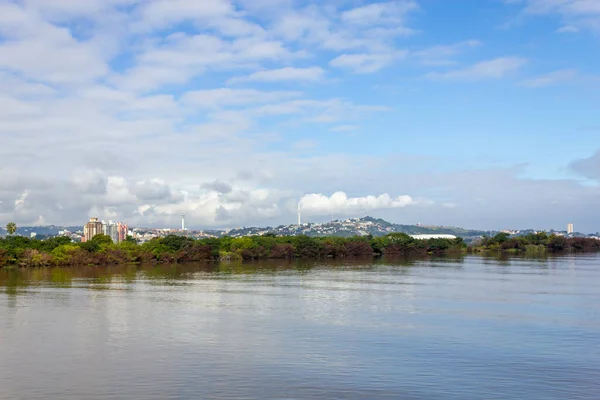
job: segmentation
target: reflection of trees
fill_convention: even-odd
[[[104,266],[37,268],[6,270],[0,270],[0,286],[8,288],[13,291],[17,288],[32,285],[46,284],[58,287],[71,287],[76,279],[89,283],[101,286],[113,283],[133,283],[141,277],[150,280],[174,281],[181,280],[191,280],[197,278],[198,274],[219,275],[240,275],[263,274],[273,275],[281,272],[290,271],[301,274],[305,274],[316,269],[338,270],[364,270],[376,268],[380,266],[410,266],[430,261],[438,263],[459,263],[464,260],[464,256],[454,257],[421,257],[390,256],[383,258],[356,258],[313,260],[298,259],[256,260],[241,260],[210,263],[169,264]]]
[[[14,296],[18,294],[19,289],[29,286],[29,280],[25,279],[19,271],[10,271],[6,274],[4,274],[3,278],[0,278],[0,285],[4,286],[6,294],[9,295]]]

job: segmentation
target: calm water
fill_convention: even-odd
[[[600,256],[584,255],[541,260],[512,259],[503,261],[474,257],[407,262],[277,263],[59,269],[0,271],[0,399],[453,399],[600,399]]]

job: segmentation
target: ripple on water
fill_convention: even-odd
[[[600,258],[593,254],[535,260],[517,258],[500,261],[472,256],[461,259],[440,259],[394,263],[331,263],[271,262],[246,264],[133,267],[0,271],[0,399],[104,399],[108,398],[181,399],[211,398],[228,399],[567,399],[599,399],[600,387],[600,291],[596,290],[600,275]]]

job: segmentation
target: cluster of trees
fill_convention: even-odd
[[[480,249],[499,251],[522,252],[541,252],[548,251],[552,252],[571,251],[600,251],[600,240],[582,237],[567,237],[555,235],[549,235],[545,232],[536,233],[517,237],[511,237],[506,233],[500,233],[492,237],[484,237],[474,248],[475,250]]]
[[[344,238],[338,237],[278,236],[268,235],[236,238],[228,237],[195,240],[187,237],[173,235],[162,238],[157,238],[140,245],[131,238],[116,245],[107,235],[97,235],[90,241],[83,243],[72,243],[69,238],[59,237],[43,240],[38,240],[17,236],[11,236],[0,240],[0,266],[34,267],[56,265],[103,265],[133,263],[180,263],[198,261],[211,261],[233,259],[270,259],[313,258],[337,258],[366,256],[424,254],[443,254],[449,252],[461,252],[467,247],[461,239],[442,239],[416,240],[405,234],[395,233],[382,237],[371,236]]]
[[[170,236],[154,239],[139,245],[132,237],[116,245],[107,235],[97,235],[90,241],[83,243],[73,243],[68,237],[57,237],[44,240],[38,240],[14,235],[17,226],[9,224],[7,231],[10,235],[0,241],[0,267],[10,266],[25,267],[91,265],[109,265],[133,263],[178,263],[235,259],[258,259],[329,258],[389,256],[462,253],[467,247],[461,238],[419,240],[402,233],[394,233],[380,237],[367,236],[346,238],[338,237],[278,236],[268,235],[235,238],[227,237],[195,240],[184,236]],[[516,252],[600,251],[600,240],[588,238],[570,238],[542,233],[514,237],[501,233],[493,237],[485,237],[469,250],[474,251],[486,250]]]

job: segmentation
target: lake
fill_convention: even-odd
[[[281,261],[163,266],[135,266],[0,270],[0,399],[443,399],[545,399],[600,399],[600,256],[587,254],[542,259],[465,257],[386,261]]]

